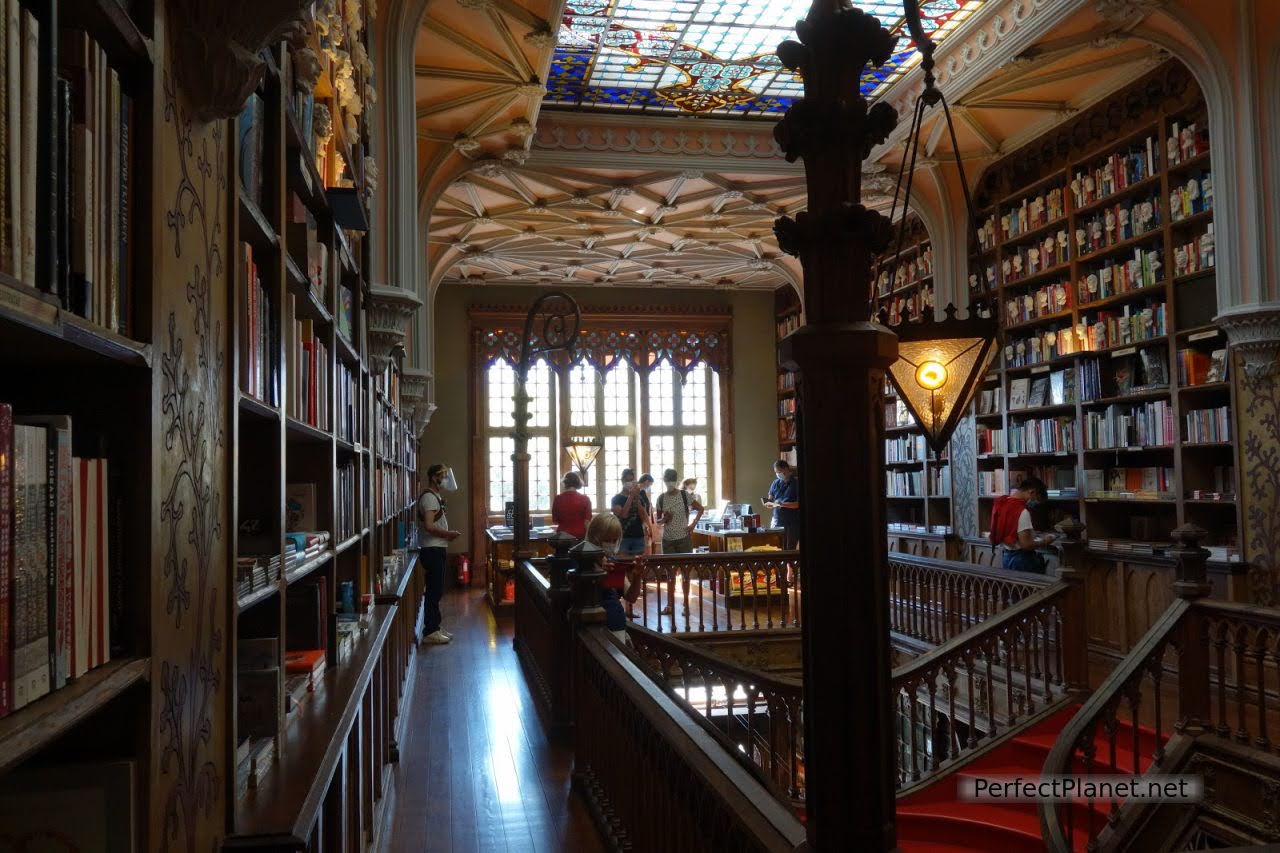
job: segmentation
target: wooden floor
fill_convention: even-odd
[[[548,743],[512,645],[512,620],[494,621],[478,584],[473,590],[448,590],[443,601],[444,627],[456,636],[449,646],[423,646],[412,686],[405,738],[396,771],[396,805],[388,851],[402,853],[429,851],[480,853],[538,851],[571,851],[585,853],[604,849],[581,799],[570,791],[571,748]]]

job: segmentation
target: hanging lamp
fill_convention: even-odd
[[[936,454],[943,452],[996,351],[997,322],[993,316],[981,316],[981,305],[971,300],[968,319],[958,320],[955,304],[947,304],[943,321],[937,321],[927,312],[920,323],[904,322],[894,329],[899,339],[899,358],[889,369],[889,379],[925,434],[927,444]],[[977,221],[949,108],[933,74],[935,45],[924,32],[917,0],[904,0],[906,24],[921,55],[925,86],[916,103],[896,186],[889,220],[896,217],[900,193],[903,200],[892,269],[896,269],[906,231],[909,201],[925,108],[940,104],[948,129],[970,224],[970,239],[977,247]],[[988,292],[985,269],[979,264],[982,293]],[[869,298],[875,303],[875,287],[873,281]]]
[[[596,437],[574,436],[565,443],[563,447],[582,479],[584,487],[587,483],[587,473],[603,447],[600,439]]]

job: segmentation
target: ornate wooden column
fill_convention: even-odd
[[[893,714],[890,691],[883,464],[884,454],[882,401],[886,369],[897,356],[896,335],[869,319],[870,261],[888,245],[890,222],[861,205],[862,160],[896,126],[896,111],[886,103],[869,106],[859,92],[859,77],[868,61],[877,66],[888,60],[894,41],[876,19],[840,0],[816,0],[797,30],[802,43],[784,42],[777,52],[784,65],[803,73],[805,97],[794,104],[774,132],[788,160],[804,159],[808,189],[808,209],[793,220],[783,216],[774,226],[783,250],[800,258],[804,271],[803,294],[807,323],[782,342],[782,357],[788,368],[798,371],[803,569],[803,645],[808,839],[813,850],[885,851],[895,848]]]

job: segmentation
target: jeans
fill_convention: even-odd
[[[622,590],[615,588],[603,588],[601,595],[601,603],[605,613],[606,627],[611,631],[626,630],[627,621],[621,601]]]
[[[1003,567],[1007,570],[1021,571],[1042,574],[1046,574],[1046,564],[1044,559],[1038,552],[1019,549],[1005,548],[1003,556]]]
[[[442,547],[427,547],[420,550],[420,558],[425,575],[424,610],[424,637],[440,629],[442,620],[440,608],[440,601],[443,594],[446,562],[446,549]]]
[[[686,535],[677,539],[664,539],[662,542],[662,554],[678,554],[691,553],[693,549],[693,545],[691,535]]]
[[[624,537],[619,541],[618,553],[624,555],[631,555],[644,554],[646,549],[645,540],[643,537],[638,537],[630,538]]]

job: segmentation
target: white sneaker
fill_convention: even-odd
[[[438,630],[423,638],[422,643],[426,645],[442,645],[447,644],[451,641],[451,637]]]
[[[452,632],[448,632],[442,628],[437,631],[451,641],[455,636]]]

